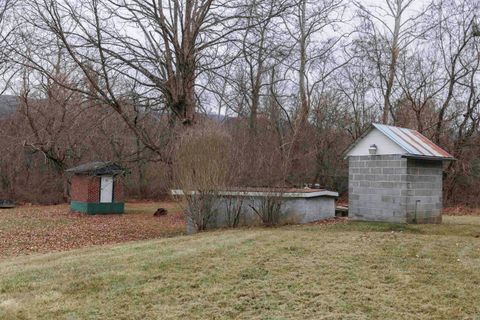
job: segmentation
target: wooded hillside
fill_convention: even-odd
[[[201,148],[189,157],[209,159],[226,154],[223,169],[231,173],[223,182],[233,186],[300,186],[314,184],[345,192],[347,176],[342,152],[374,122],[416,129],[452,154],[458,161],[448,164],[445,173],[444,199],[450,203],[480,205],[480,27],[476,17],[480,4],[475,0],[387,0],[382,2],[345,0],[119,0],[0,0],[0,93],[9,96],[0,101],[0,194],[18,201],[49,203],[63,202],[69,195],[64,169],[85,161],[108,160],[120,163],[130,169],[127,181],[127,197],[158,198],[178,182],[178,154],[186,140],[202,145],[221,140],[225,153],[208,154],[213,149]],[[11,101],[16,96],[16,108],[2,107],[2,101]]]

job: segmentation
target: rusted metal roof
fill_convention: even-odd
[[[399,146],[406,151],[406,156],[422,158],[438,158],[446,160],[454,160],[454,157],[427,138],[415,130],[373,123],[372,126],[380,131]]]

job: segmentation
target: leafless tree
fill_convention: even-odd
[[[7,40],[10,36],[14,28],[8,16],[9,12],[13,5],[13,0],[0,0],[0,75],[0,95],[3,94],[8,87],[8,84],[11,80],[13,76],[12,72],[8,63],[8,58],[9,52],[6,45]]]
[[[284,13],[291,5],[289,1],[263,1],[253,0],[248,11],[249,16],[246,20],[246,27],[241,38],[240,71],[245,73],[245,81],[240,83],[246,85],[245,96],[245,102],[248,106],[249,124],[252,134],[256,133],[257,120],[260,109],[261,97],[266,95],[264,91],[268,85],[269,75],[269,70],[279,64],[285,59],[286,53],[281,44],[282,35],[280,25],[281,17],[280,13]],[[263,16],[269,16],[272,18],[264,20]],[[242,70],[244,66],[247,70]]]
[[[339,161],[344,148],[360,136],[373,121],[415,128],[449,150],[459,161],[448,166],[446,191],[452,194],[459,188],[474,188],[476,181],[468,177],[480,161],[478,143],[480,139],[479,72],[479,26],[474,17],[480,5],[474,0],[385,0],[378,6],[366,1],[330,0],[323,1],[303,0],[24,0],[0,0],[0,72],[5,79],[0,85],[0,93],[6,87],[21,97],[22,105],[19,113],[1,121],[2,146],[9,149],[8,160],[1,163],[0,174],[11,187],[12,180],[25,187],[42,179],[31,176],[34,168],[41,168],[47,160],[58,165],[45,171],[52,177],[71,163],[99,157],[123,161],[133,169],[129,193],[135,195],[147,194],[152,180],[166,190],[181,162],[172,155],[172,148],[189,136],[202,133],[204,123],[213,121],[229,139],[219,147],[219,160],[218,171],[225,171],[223,159],[232,157],[240,164],[235,179],[228,184],[266,187],[310,183],[341,188],[345,177],[345,163]],[[195,163],[190,173],[202,170],[203,163]],[[198,141],[198,152],[204,151]],[[354,12],[347,8],[354,3]],[[28,161],[22,162],[23,152]]]
[[[360,2],[355,2],[359,9],[359,13],[364,20],[363,28],[367,35],[368,40],[365,44],[364,52],[375,64],[378,74],[378,84],[383,97],[383,110],[381,119],[383,123],[387,124],[394,115],[393,104],[393,94],[395,90],[395,84],[399,57],[401,56],[414,41],[422,37],[433,25],[420,25],[420,19],[427,9],[423,9],[419,12],[407,13],[412,7],[414,0],[386,0],[384,5],[380,6],[373,5],[369,6],[364,5]]]
[[[340,96],[343,113],[347,118],[343,124],[351,138],[352,142],[359,138],[367,128],[377,117],[377,102],[369,98],[375,90],[374,80],[375,76],[370,64],[366,64],[362,56],[356,56],[356,43],[352,43],[352,52],[347,54],[351,57],[348,64],[344,65],[333,77],[334,81],[332,82],[335,86],[334,90]]]
[[[443,101],[439,109],[435,131],[434,140],[439,143],[445,127],[445,123],[452,114],[448,111],[455,99],[456,90],[461,87],[460,82],[467,78],[472,71],[471,65],[474,65],[478,59],[478,50],[477,46],[478,38],[475,37],[474,23],[475,13],[478,12],[479,6],[478,2],[467,0],[461,1],[442,1],[435,7],[437,14],[437,19],[441,22],[435,30],[435,36],[438,49],[441,55],[442,63],[444,69],[445,93],[442,98]]]
[[[397,80],[402,93],[402,99],[397,102],[397,106],[395,114],[396,124],[403,126],[417,129],[421,133],[426,134],[431,136],[436,123],[436,119],[435,100],[444,88],[444,81],[439,76],[438,70],[439,66],[432,51],[426,50],[421,53],[415,52],[409,55],[405,55],[399,60]]]
[[[332,0],[319,2],[306,0],[297,1],[296,9],[291,20],[286,22],[285,26],[294,41],[293,60],[291,70],[298,80],[298,97],[295,108],[291,139],[288,144],[285,166],[286,175],[291,173],[295,165],[296,159],[302,152],[299,148],[299,142],[300,136],[307,123],[315,98],[320,98],[322,90],[328,77],[344,63],[333,60],[333,54],[345,34],[335,32],[338,25],[343,21],[344,3],[340,0]]]
[[[198,99],[195,90],[197,78],[206,71],[219,67],[218,50],[230,42],[232,34],[246,27],[238,21],[247,15],[248,6],[241,1],[184,0],[148,1],[133,0],[129,1],[91,0],[82,2],[66,0],[52,2],[44,0],[37,0],[28,5],[30,16],[36,16],[41,20],[34,23],[42,29],[53,33],[62,44],[74,62],[83,72],[94,86],[97,92],[97,98],[112,106],[121,113],[121,96],[126,93],[117,88],[121,78],[125,79],[130,90],[134,86],[142,96],[151,98],[149,102],[170,112],[173,118],[187,125],[194,122]],[[91,74],[92,69],[103,85],[98,87]],[[87,61],[93,68],[86,68]]]

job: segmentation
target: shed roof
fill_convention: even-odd
[[[118,165],[112,162],[98,161],[94,161],[96,162],[91,162],[87,163],[71,168],[65,171],[74,174],[91,175],[115,175],[124,173],[125,169]]]
[[[389,139],[405,151],[404,156],[406,157],[423,159],[442,160],[455,160],[453,156],[441,148],[416,130],[374,123],[369,129],[346,150],[345,154],[348,156],[348,154],[357,144],[361,140],[373,130],[377,129]]]

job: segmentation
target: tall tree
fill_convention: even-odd
[[[440,22],[433,32],[433,42],[440,55],[443,71],[441,77],[444,81],[445,90],[441,98],[442,102],[439,109],[434,136],[434,140],[439,143],[446,127],[446,122],[451,119],[453,103],[456,99],[457,95],[460,99],[463,95],[458,90],[463,91],[462,81],[468,78],[475,69],[475,65],[478,59],[478,39],[475,35],[475,16],[479,9],[479,2],[472,0],[464,0],[460,1],[446,0],[438,3],[434,8],[437,18]]]
[[[299,0],[297,4],[291,20],[287,21],[285,25],[293,41],[292,54],[290,69],[291,75],[297,77],[297,97],[295,104],[291,139],[286,156],[286,171],[291,174],[299,157],[303,153],[300,149],[300,136],[307,125],[311,110],[321,97],[322,90],[325,86],[327,80],[335,70],[345,63],[336,61],[333,56],[345,34],[337,31],[337,26],[343,22],[344,4],[343,0],[330,0],[321,2],[306,0]]]
[[[415,40],[421,38],[432,26],[424,26],[420,25],[420,20],[426,9],[424,8],[418,12],[412,9],[415,0],[386,0],[383,5],[378,6],[374,5],[366,6],[360,2],[355,2],[359,13],[363,21],[361,32],[365,32],[366,39],[364,51],[368,58],[373,61],[377,70],[378,83],[383,99],[383,107],[381,121],[387,125],[394,116],[394,100],[393,96],[395,89],[395,84],[399,58]]]
[[[208,69],[219,67],[217,60],[219,46],[229,42],[231,34],[239,30],[237,21],[244,16],[245,7],[241,1],[185,0],[123,0],[119,1],[103,0],[61,0],[57,1],[35,0],[24,4],[27,14],[23,22],[36,30],[38,34],[51,33],[59,41],[73,63],[81,70],[96,92],[96,98],[109,105],[122,115],[122,98],[134,89],[149,100],[145,107],[154,106],[168,111],[173,122],[177,120],[186,125],[192,124],[195,120],[198,99],[195,90],[197,78]],[[35,67],[40,68],[39,64],[35,62]],[[19,49],[18,54],[23,55]]]
[[[8,52],[6,43],[10,36],[14,28],[7,17],[9,11],[13,5],[13,0],[0,0],[0,76],[0,95],[6,90],[10,81],[12,77],[12,73],[9,69],[9,65],[7,64],[9,52]]]

